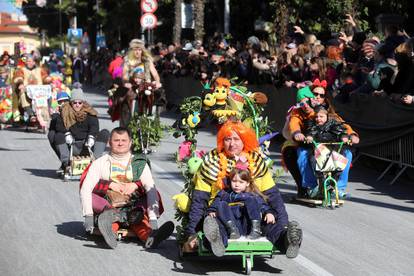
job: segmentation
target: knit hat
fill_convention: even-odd
[[[309,86],[307,86],[302,88],[297,91],[297,95],[296,99],[298,103],[299,102],[305,98],[314,98],[314,96]]]
[[[62,92],[57,93],[57,99],[58,103],[59,101],[70,100],[70,98],[68,94],[66,92],[62,91]]]
[[[145,48],[145,44],[143,40],[139,39],[132,39],[129,44],[129,48],[131,49],[140,48],[144,49]]]
[[[86,99],[84,95],[83,90],[80,88],[76,88],[72,90],[71,101],[86,101]]]

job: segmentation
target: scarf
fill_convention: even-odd
[[[98,114],[96,110],[91,107],[88,103],[84,102],[81,110],[79,111],[75,111],[72,106],[68,103],[63,105],[61,114],[65,128],[68,129],[78,122],[82,122],[86,119],[88,114],[95,116]]]

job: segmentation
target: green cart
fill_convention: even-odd
[[[249,276],[254,266],[254,256],[267,256],[271,258],[279,252],[270,241],[263,237],[253,240],[247,239],[246,237],[242,237],[236,240],[230,239],[228,241],[228,245],[225,252],[225,256],[231,256],[236,255],[242,257],[242,263],[244,272]],[[197,233],[198,239],[198,247],[197,256],[213,256],[213,254],[209,248],[205,247],[204,242],[203,244],[204,235],[201,231]]]

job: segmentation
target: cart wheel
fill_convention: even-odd
[[[333,211],[335,209],[336,205],[335,201],[331,200],[331,204],[330,207]]]
[[[250,275],[251,274],[252,266],[252,262],[251,257],[246,257],[246,275]]]
[[[118,233],[117,238],[118,241],[121,241],[122,239],[122,233]]]

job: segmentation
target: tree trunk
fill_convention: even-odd
[[[204,33],[204,11],[205,1],[203,0],[194,0],[194,13],[195,23],[194,36],[195,40],[198,40],[203,41]]]
[[[276,1],[276,11],[275,22],[276,38],[279,43],[283,41],[288,33],[289,15],[289,11],[288,4],[283,0],[280,0]]]
[[[176,0],[175,3],[175,20],[173,30],[173,43],[176,44],[180,44],[181,40],[181,8],[182,0]]]

